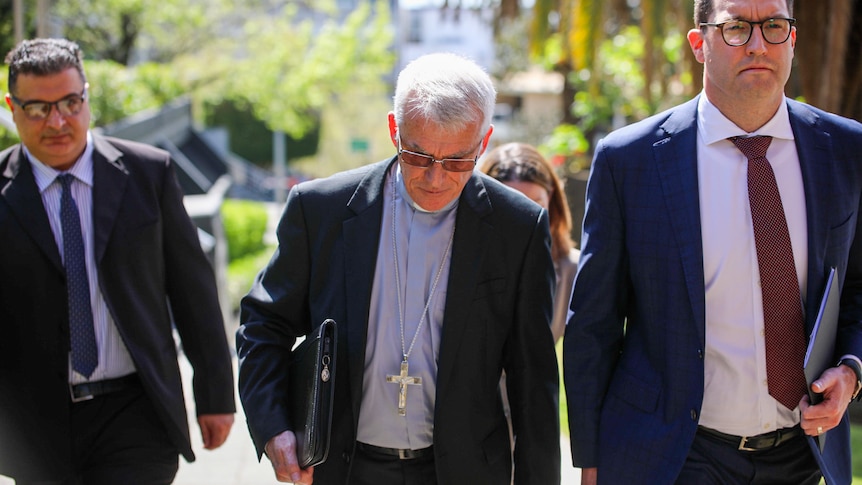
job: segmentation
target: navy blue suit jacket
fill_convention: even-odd
[[[550,329],[554,280],[547,211],[478,171],[472,175],[459,197],[439,352],[433,436],[437,482],[453,485],[510,484],[513,460],[516,483],[552,485],[560,482],[557,364]],[[286,394],[293,342],[329,317],[338,323],[337,371],[330,450],[326,462],[315,467],[315,484],[351,484],[350,470],[355,444],[363,385],[369,310],[381,229],[384,181],[393,159],[293,187],[278,229],[279,249],[242,302],[241,325],[237,335],[240,395],[258,454],[269,439],[290,427],[287,400],[305,398]],[[508,428],[497,388],[502,370],[506,371],[516,445],[512,458]]]
[[[672,484],[682,467],[696,432],[704,391],[705,292],[696,155],[696,99],[610,134],[597,147],[588,187],[580,266],[571,301],[571,314],[564,342],[564,371],[574,465],[597,468],[600,484]],[[791,100],[787,102],[799,157],[805,192],[809,255],[806,302],[806,329],[810,332],[829,267],[837,267],[843,290],[836,353],[862,356],[862,138],[861,124]],[[850,483],[848,423],[846,417],[839,427],[829,432],[823,458],[834,483]]]

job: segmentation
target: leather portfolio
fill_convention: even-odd
[[[289,405],[292,428],[297,440],[297,457],[300,467],[305,468],[322,463],[326,460],[329,448],[332,409],[336,371],[336,321],[327,319],[294,349],[289,374]]]

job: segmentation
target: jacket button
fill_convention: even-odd
[[[695,421],[697,421],[698,413],[696,409],[692,409],[690,413],[691,415],[691,419]]]
[[[703,359],[703,351],[702,349],[698,349],[698,355],[699,359]]]
[[[342,454],[342,458],[346,464],[350,462],[350,454],[347,452],[343,452]]]

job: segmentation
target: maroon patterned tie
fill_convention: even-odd
[[[730,139],[748,159],[748,189],[762,292],[767,376],[769,394],[788,409],[795,409],[807,388],[803,367],[806,343],[799,286],[785,214],[773,171],[766,157],[766,153],[771,141],[771,137],[758,136],[745,138],[735,137]]]

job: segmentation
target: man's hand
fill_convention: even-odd
[[[234,414],[202,414],[197,418],[200,429],[203,442],[205,449],[212,450],[218,448],[225,442],[234,422]]]
[[[593,467],[594,468],[585,468],[581,469],[581,485],[597,485],[597,468]]]
[[[811,436],[816,436],[837,426],[846,411],[856,386],[856,376],[853,370],[844,364],[839,366],[827,369],[811,386],[812,391],[823,394],[823,401],[816,405],[810,405],[808,395],[804,396],[800,402],[801,420],[801,426],[805,433]]]
[[[313,466],[303,470],[299,467],[296,452],[296,438],[292,431],[287,430],[270,439],[265,446],[265,452],[272,464],[276,477],[279,482],[291,482],[306,485],[311,485],[313,482]]]

